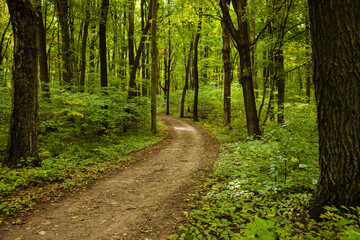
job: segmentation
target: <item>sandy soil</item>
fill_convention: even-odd
[[[167,236],[176,232],[180,223],[186,218],[184,212],[188,211],[188,205],[196,183],[201,175],[207,174],[217,156],[219,147],[213,136],[203,129],[188,121],[172,117],[161,116],[168,127],[169,135],[163,142],[132,154],[137,161],[129,167],[112,174],[58,201],[41,205],[38,209],[28,216],[23,218],[21,225],[12,225],[0,228],[0,239],[7,240],[21,239],[28,240],[42,240],[49,239],[53,240],[92,239],[133,239],[137,240],[142,239],[154,240],[167,239]]]

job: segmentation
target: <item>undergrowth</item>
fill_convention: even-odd
[[[150,132],[149,121],[150,104],[148,98],[136,98],[131,101],[127,100],[125,95],[119,91],[110,89],[106,95],[102,92],[88,93],[72,92],[59,88],[54,87],[49,102],[41,98],[39,114],[40,119],[39,130],[39,152],[41,160],[41,167],[28,167],[25,160],[19,168],[13,170],[0,166],[0,223],[6,218],[19,215],[20,213],[32,208],[38,201],[44,201],[61,196],[67,191],[71,191],[106,173],[125,166],[133,160],[126,154],[157,142],[164,138],[163,130],[155,136]],[[0,134],[0,158],[4,158],[6,153],[6,145],[8,124],[10,115],[10,105],[6,104],[10,102],[9,90],[3,88],[0,93],[2,98],[6,100],[0,106],[2,112]]]
[[[172,235],[170,239],[264,239],[359,239],[360,233],[359,225],[360,221],[359,214],[359,209],[349,209],[346,214],[334,208],[327,207],[326,212],[323,216],[324,222],[316,222],[308,217],[308,208],[317,183],[318,175],[318,149],[314,107],[310,104],[294,102],[286,106],[287,122],[283,125],[269,123],[264,129],[264,134],[261,140],[245,138],[241,139],[236,138],[229,142],[231,136],[221,136],[228,133],[232,129],[217,129],[218,138],[229,140],[223,144],[219,158],[214,167],[214,171],[211,177],[198,188],[198,200],[192,206],[192,210],[184,215],[189,217],[184,225],[180,226],[178,234]],[[213,123],[212,128],[216,128]]]

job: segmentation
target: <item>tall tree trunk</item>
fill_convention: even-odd
[[[197,33],[195,38],[194,47],[194,51],[193,70],[194,92],[194,98],[193,115],[193,119],[196,123],[197,122],[199,121],[198,114],[198,102],[199,82],[198,63],[198,47],[201,34],[202,22],[202,10],[200,7],[199,12],[199,17],[197,29]]]
[[[159,6],[158,0],[151,0],[150,5],[151,9],[151,54],[152,60],[151,67],[152,65],[151,78],[151,131],[154,133],[158,132],[157,131],[157,126],[156,122],[157,120],[156,116],[157,112],[157,108],[156,97],[157,93],[158,71],[158,57],[157,36],[157,18],[158,4]]]
[[[131,72],[133,72],[135,58],[134,54],[134,27],[135,29],[134,22],[134,18],[135,0],[129,0],[129,12],[128,19],[129,23],[128,36],[128,48],[129,54],[128,53],[130,73]],[[135,97],[137,95],[136,91],[136,87],[135,78],[136,77],[130,77],[128,94],[129,98]],[[136,76],[136,70],[135,72],[135,76]]]
[[[86,65],[86,51],[87,43],[88,33],[90,18],[90,9],[89,11],[90,4],[89,0],[87,0],[86,3],[86,16],[84,26],[83,34],[82,39],[81,58],[81,67],[80,72],[81,70],[80,77],[80,86],[82,91],[84,91],[85,83]]]
[[[278,89],[277,100],[278,110],[277,119],[279,124],[284,124],[285,120],[284,118],[284,114],[285,90],[285,83],[284,64],[284,59],[283,55],[282,50],[281,50],[276,53],[275,59],[276,57],[276,62],[280,71],[277,71],[276,81],[277,91]]]
[[[136,52],[136,56],[134,62],[133,67],[131,68],[129,85],[128,96],[129,100],[130,99],[136,96],[135,86],[136,88],[135,81],[137,69],[139,68],[139,63],[141,55],[142,54],[145,43],[147,33],[151,26],[151,24],[152,23],[148,22],[145,27],[143,31],[142,36],[140,41],[139,46]]]
[[[142,73],[141,71],[142,81],[142,96],[147,96],[147,91],[148,85],[147,81],[148,81],[146,74],[147,69],[146,60],[146,51],[145,47],[143,47],[141,57],[141,65]],[[141,0],[141,29],[143,33],[145,27],[145,23],[147,20],[145,16],[145,5],[146,1],[145,0]]]
[[[36,0],[36,6],[37,12],[39,16],[37,24],[37,44],[39,55],[38,59],[40,68],[40,76],[42,95],[44,98],[49,99],[50,97],[50,93],[49,84],[50,82],[48,72],[47,58],[46,39],[46,31],[44,27],[42,13],[42,5],[40,0]]]
[[[257,43],[255,42],[256,36],[256,15],[255,11],[252,11],[251,23],[252,27],[252,41],[254,41],[254,42],[251,49],[251,57],[252,71],[253,83],[255,94],[255,98],[257,99],[259,94],[258,93],[258,89],[259,89],[257,81],[257,56],[256,52],[257,48]]]
[[[306,92],[307,100],[308,104],[310,102],[311,94],[311,63],[310,63],[306,65]],[[306,46],[306,55],[309,59],[310,57],[310,48],[309,50],[310,40],[308,35],[305,40]],[[309,27],[308,25],[307,28]]]
[[[164,76],[167,78],[166,89],[167,92],[166,97],[166,115],[170,115],[170,86],[171,68],[171,63],[172,61],[171,56],[172,52],[171,43],[171,21],[169,17],[169,23],[168,42],[168,47],[169,51],[168,55],[167,72],[167,76]],[[168,0],[168,4],[170,4],[170,0]]]
[[[226,27],[224,22],[223,21],[221,22],[223,33],[222,32],[223,44],[223,51],[222,49],[223,54],[224,76],[224,97],[223,122],[224,126],[226,126],[230,125],[231,121],[231,93],[232,71],[231,57],[230,38],[230,34]]]
[[[107,60],[106,55],[107,51],[106,40],[106,25],[108,12],[109,4],[109,0],[102,0],[101,13],[100,25],[99,32],[99,47],[100,61],[101,81],[101,87],[108,87],[107,74]]]
[[[14,57],[13,68],[12,91],[12,101],[10,125],[10,136],[7,151],[7,155],[4,161],[4,165],[8,167],[15,168],[22,164],[36,166],[40,165],[40,160],[38,154],[38,125],[39,121],[38,114],[38,93],[37,48],[37,43],[36,28],[38,19],[36,11],[32,6],[29,0],[8,0],[7,2],[14,33]],[[22,162],[22,160],[26,160],[31,162]]]
[[[189,87],[189,78],[191,67],[191,62],[193,47],[193,39],[190,44],[190,47],[186,65],[185,80],[184,88],[183,88],[181,100],[180,113],[180,118],[184,118],[184,113],[185,103],[186,93]]]
[[[69,11],[68,0],[57,0],[57,6],[59,18],[60,27],[61,31],[61,36],[62,44],[61,53],[63,65],[61,73],[62,73],[63,81],[64,85],[70,86],[71,84],[72,78],[73,76],[71,66],[71,53],[70,48],[71,50],[70,41],[69,19]]]
[[[316,192],[309,214],[317,220],[323,210],[323,206],[329,205],[339,206],[359,206],[360,200],[360,94],[360,40],[359,36],[360,24],[358,13],[360,6],[360,1],[326,0],[308,0],[309,7],[312,39],[313,59],[314,68],[313,76],[317,106],[317,117],[319,137],[319,161],[320,175]]]
[[[233,6],[237,16],[238,24],[238,30],[235,28],[230,16],[229,10],[227,4],[227,0],[220,0],[220,5],[223,15],[224,21],[230,33],[236,44],[236,46],[240,56],[241,74],[245,107],[246,114],[248,135],[251,136],[258,136],[262,134],[259,127],[259,121],[257,115],[254,90],[253,85],[253,81],[251,71],[251,66],[250,43],[248,29],[248,22],[244,16],[245,11],[247,3],[247,0],[232,1]]]

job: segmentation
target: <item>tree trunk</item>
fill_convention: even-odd
[[[100,25],[99,32],[99,47],[100,61],[101,81],[101,87],[108,87],[107,74],[107,60],[106,55],[107,51],[106,40],[106,27],[107,17],[109,5],[109,0],[102,0],[101,13]]]
[[[129,98],[133,98],[137,95],[136,90],[136,85],[135,81],[136,75],[136,71],[134,71],[135,66],[134,65],[135,58],[134,54],[134,27],[135,29],[134,22],[134,18],[135,0],[129,0],[129,9],[128,22],[129,20],[128,38],[129,64],[130,72],[135,74],[134,75],[133,77],[130,77],[128,94]]]
[[[147,81],[148,81],[146,74],[147,69],[146,60],[146,51],[145,47],[143,47],[141,57],[141,65],[142,73],[141,71],[142,79],[142,96],[147,96],[147,91],[148,85]],[[144,31],[145,27],[145,22],[147,22],[147,20],[145,16],[145,0],[141,0],[141,28],[142,32]]]
[[[139,63],[141,55],[142,54],[146,38],[147,33],[150,28],[151,24],[152,23],[148,22],[145,27],[143,31],[142,36],[140,41],[139,46],[137,50],[136,55],[133,66],[131,69],[130,76],[129,87],[128,94],[128,98],[130,99],[136,96],[136,92],[135,89],[136,87],[135,82],[137,69],[139,68]]]
[[[283,54],[281,49],[278,53],[277,51],[275,58],[276,58],[276,62],[278,66],[278,70],[276,74],[276,84],[278,92],[277,97],[277,102],[278,108],[277,113],[277,119],[279,124],[284,124],[284,115],[285,89],[285,84],[284,65],[284,59]]]
[[[224,105],[223,122],[224,126],[226,126],[230,125],[231,121],[231,93],[232,71],[231,57],[230,38],[230,34],[225,25],[223,21],[221,23],[223,32],[222,36],[223,40],[223,54],[224,76]]]
[[[71,59],[70,42],[69,21],[69,11],[68,0],[57,0],[57,7],[58,11],[61,34],[62,46],[61,51],[63,70],[61,71],[62,75],[63,84],[69,86],[71,85],[72,77],[73,77],[71,69]]]
[[[7,155],[4,161],[4,165],[8,167],[15,168],[21,165],[29,165],[36,166],[40,165],[40,160],[38,154],[38,125],[39,121],[38,114],[38,95],[37,46],[36,27],[38,19],[37,14],[29,0],[8,0],[7,2],[14,33],[14,57],[13,68],[12,91],[12,101],[10,125],[10,136],[7,151]]]
[[[157,16],[158,4],[159,6],[158,0],[151,0],[150,7],[151,5],[151,54],[152,60],[151,67],[152,65],[151,78],[151,131],[154,133],[158,132],[157,131],[156,116],[157,112],[157,108],[156,97],[157,93],[158,71],[158,57],[157,36]]]
[[[194,49],[193,71],[194,91],[194,99],[193,114],[193,118],[194,122],[198,122],[199,121],[198,114],[198,102],[199,82],[198,63],[198,47],[201,34],[202,20],[202,10],[200,7],[199,12],[199,17],[197,29],[197,33],[195,38]]]
[[[232,1],[233,6],[237,16],[239,30],[236,30],[232,21],[230,15],[226,0],[220,0],[220,5],[223,15],[224,21],[230,33],[236,44],[236,46],[240,56],[241,74],[245,107],[246,114],[248,135],[251,136],[258,136],[262,134],[259,127],[259,121],[257,115],[254,90],[253,85],[253,81],[251,71],[251,61],[250,44],[248,28],[248,22],[244,16],[245,11],[247,3],[247,0]]]
[[[48,99],[50,98],[50,94],[49,83],[50,83],[48,71],[47,57],[46,40],[46,31],[44,27],[42,13],[42,6],[41,1],[37,0],[36,5],[37,12],[39,16],[37,24],[37,40],[39,56],[38,61],[39,59],[40,72],[40,76],[42,95],[44,98]]]
[[[193,41],[192,39],[190,46],[188,57],[186,65],[185,82],[184,87],[182,93],[181,101],[180,114],[180,118],[184,118],[184,113],[185,103],[186,93],[189,87],[189,78],[191,67],[191,62],[193,47]]]
[[[308,0],[309,6],[312,39],[313,59],[314,68],[313,76],[318,113],[317,117],[319,137],[319,159],[320,175],[317,189],[309,214],[317,220],[323,211],[322,207],[327,205],[342,206],[359,206],[360,200],[360,94],[360,40],[359,36],[360,24],[358,13],[360,6],[360,1],[326,0]]]
[[[170,115],[170,86],[171,68],[171,61],[172,63],[171,55],[172,51],[171,46],[171,26],[170,17],[169,20],[169,34],[168,45],[169,51],[168,55],[167,72],[167,76],[165,76],[167,80],[166,87],[167,94],[166,95],[166,115]],[[168,5],[170,2],[171,1],[168,1]]]
[[[84,91],[85,83],[86,65],[86,49],[87,43],[88,33],[90,18],[90,13],[89,6],[90,8],[89,0],[87,0],[86,5],[86,16],[83,33],[82,40],[81,56],[80,83],[81,90]]]

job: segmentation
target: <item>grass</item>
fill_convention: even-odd
[[[150,132],[149,109],[148,98],[138,98],[128,103],[124,94],[114,91],[106,98],[101,92],[91,94],[74,92],[70,93],[59,88],[55,88],[52,92],[51,102],[40,100],[39,152],[42,162],[41,167],[30,167],[25,163],[32,160],[27,158],[16,170],[0,166],[0,223],[7,218],[17,216],[26,211],[33,208],[38,202],[45,202],[64,195],[67,191],[72,191],[83,186],[107,173],[112,172],[129,164],[133,161],[127,154],[160,141],[165,137],[162,123],[158,123],[161,130],[155,135]],[[7,130],[10,114],[8,105],[0,104],[0,109],[3,113],[1,120],[3,126],[0,130],[0,158],[4,158],[6,151]],[[9,91],[2,89],[0,93],[4,99],[10,100]]]
[[[186,223],[180,226],[178,234],[172,235],[169,239],[313,239],[359,239],[360,229],[359,209],[349,209],[346,214],[342,213],[334,208],[328,207],[322,222],[316,222],[308,217],[308,209],[318,180],[318,148],[314,104],[310,104],[300,101],[290,101],[286,106],[286,125],[268,123],[264,130],[264,137],[260,140],[247,138],[243,135],[231,133],[234,129],[221,129],[220,125],[204,123],[207,127],[211,127],[223,144],[219,158],[215,164],[212,176],[199,186],[195,202],[190,213],[185,213],[188,217]]]

